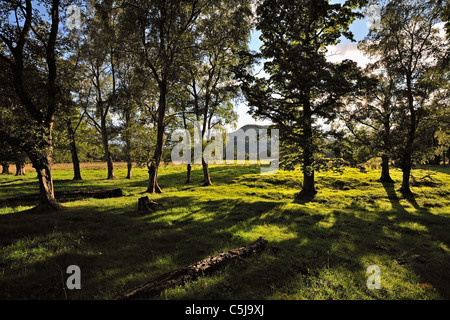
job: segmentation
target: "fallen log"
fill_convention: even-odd
[[[243,247],[233,249],[227,252],[221,253],[195,263],[186,267],[169,272],[155,279],[131,289],[124,293],[117,296],[114,300],[122,300],[133,299],[145,296],[154,296],[169,288],[182,285],[189,280],[193,280],[198,276],[208,274],[239,258],[243,258],[255,253],[262,251],[267,246],[267,241],[260,237],[259,239]]]
[[[79,199],[88,198],[93,198],[102,199],[118,197],[122,197],[123,193],[121,189],[114,189],[112,190],[97,190],[75,191],[63,191],[55,192],[55,198],[59,201]],[[39,194],[34,194],[32,195],[28,195],[9,198],[3,201],[3,203],[9,204],[22,203],[37,202],[41,199]]]
[[[102,190],[80,191],[57,192],[56,191],[55,196],[57,199],[62,198],[60,199],[71,198],[89,198],[104,199],[109,198],[122,197],[123,193],[121,189],[119,188],[120,189],[106,190]]]

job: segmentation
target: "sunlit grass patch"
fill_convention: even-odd
[[[122,198],[100,199],[85,199],[63,202],[64,209],[57,213],[26,217],[18,213],[33,205],[10,206],[6,204],[0,205],[0,286],[5,289],[0,293],[0,298],[108,299],[133,286],[218,253],[242,246],[262,236],[268,241],[268,246],[261,254],[240,260],[211,275],[201,277],[182,286],[166,290],[152,299],[440,299],[450,297],[449,260],[450,182],[448,170],[416,169],[412,174],[418,179],[430,175],[439,185],[412,185],[414,197],[405,197],[398,191],[402,171],[392,168],[393,185],[378,183],[379,170],[369,168],[366,173],[354,168],[345,168],[343,173],[317,172],[318,195],[309,201],[298,201],[295,196],[301,188],[302,176],[300,171],[280,171],[275,176],[262,176],[257,166],[210,166],[213,187],[201,187],[202,173],[200,165],[193,166],[191,185],[186,183],[185,166],[161,166],[159,182],[164,192],[155,196],[145,193],[148,176],[147,168],[134,168],[132,180],[125,179],[126,166],[117,165],[115,180],[107,180],[105,165],[90,164],[82,169],[83,181],[72,181],[71,166],[54,166],[55,190],[88,190],[121,188],[125,194]],[[15,196],[37,193],[36,175],[29,170],[26,177],[0,176],[0,201]],[[82,271],[82,291],[64,291],[64,270],[70,264],[78,264]],[[381,290],[368,290],[366,283],[368,276],[366,270],[369,265],[378,265],[381,270]],[[163,205],[155,212],[137,213],[137,201],[144,195]]]

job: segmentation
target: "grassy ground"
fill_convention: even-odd
[[[317,174],[318,196],[310,202],[295,202],[294,197],[301,187],[300,172],[280,172],[274,176],[262,176],[257,166],[212,166],[211,174],[214,187],[200,187],[201,167],[195,167],[192,173],[193,185],[185,185],[185,167],[165,166],[160,171],[160,183],[165,193],[150,197],[164,206],[156,213],[141,216],[136,213],[137,201],[146,188],[147,171],[134,168],[132,181],[124,179],[127,170],[123,164],[116,167],[116,180],[107,180],[104,165],[84,165],[82,173],[84,181],[73,182],[70,166],[56,166],[54,172],[55,190],[66,190],[122,188],[126,196],[118,199],[88,199],[63,203],[65,209],[59,213],[32,216],[16,214],[30,206],[11,207],[1,204],[0,209],[0,299],[109,299],[126,290],[169,271],[190,264],[214,254],[247,244],[261,236],[269,241],[267,249],[260,255],[241,260],[212,275],[202,277],[183,286],[165,291],[152,299],[450,299],[450,183],[450,168],[434,167],[413,170],[413,174],[418,182],[412,187],[415,197],[405,198],[397,191],[401,178],[401,171],[392,170],[395,185],[378,183],[379,171],[370,169],[365,173],[348,167],[343,174],[329,172]],[[38,192],[35,174],[30,169],[25,177],[0,176],[0,202],[10,197]],[[81,269],[82,290],[68,290],[65,285],[68,265],[78,265]],[[381,290],[369,290],[366,283],[369,276],[366,271],[370,265],[378,265],[381,271]],[[431,185],[421,178],[428,175],[436,183]]]

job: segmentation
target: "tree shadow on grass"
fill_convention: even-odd
[[[45,214],[35,217],[26,217],[19,215],[8,215],[0,216],[0,241],[4,249],[2,253],[1,267],[4,271],[4,284],[7,291],[3,293],[3,297],[8,299],[21,298],[63,299],[61,288],[53,284],[61,282],[61,274],[54,272],[53,265],[58,265],[65,270],[69,254],[71,263],[81,267],[84,290],[65,292],[72,299],[91,299],[96,297],[111,298],[125,290],[144,281],[176,268],[182,267],[224,250],[243,245],[242,239],[236,239],[228,229],[239,223],[244,223],[275,207],[277,203],[264,202],[247,204],[238,200],[225,200],[198,202],[196,197],[167,197],[163,200],[164,212],[157,212],[144,216],[129,215],[135,208],[113,212],[91,210],[89,213],[84,208],[68,209],[61,213]],[[40,243],[44,244],[41,257],[20,260],[18,256],[41,248]],[[170,211],[188,208],[171,216]],[[55,248],[47,247],[48,241],[54,244]],[[37,289],[46,287],[50,284],[53,289]],[[8,266],[19,264],[14,270]],[[30,283],[22,288],[24,281]]]
[[[251,201],[237,198],[205,200],[195,196],[163,196],[159,200],[163,205],[161,210],[141,216],[132,214],[136,209],[133,204],[111,210],[82,207],[59,213],[27,218],[17,215],[0,216],[0,241],[4,247],[22,244],[27,247],[12,254],[6,247],[2,252],[1,267],[5,275],[3,283],[9,289],[2,295],[8,299],[36,297],[51,299],[75,299],[110,299],[123,292],[169,271],[189,265],[214,254],[244,245],[262,235],[269,240],[268,247],[261,255],[238,261],[217,273],[218,279],[209,283],[206,288],[194,283],[175,294],[175,298],[228,299],[265,299],[281,292],[294,295],[300,290],[299,281],[308,288],[303,297],[336,298],[346,299],[350,295],[390,299],[394,293],[384,292],[378,295],[366,290],[354,293],[353,284],[348,288],[344,278],[335,282],[326,277],[327,273],[349,272],[364,287],[366,279],[367,257],[379,255],[392,261],[397,260],[407,251],[405,268],[410,268],[425,282],[432,284],[444,298],[449,298],[450,279],[445,274],[450,274],[448,258],[439,246],[439,241],[448,244],[448,219],[430,214],[411,214],[402,205],[393,187],[390,183],[385,188],[393,210],[370,215],[367,221],[364,212],[349,209],[335,210],[329,213],[317,212],[298,204],[285,210],[286,201]],[[83,290],[61,291],[61,274],[55,271],[55,265],[65,269],[68,264],[81,264]],[[51,244],[62,246],[52,254],[44,255],[41,259],[17,260],[16,256],[21,252],[32,252],[43,244],[43,250],[51,250]],[[426,229],[407,229],[409,222],[423,225]],[[395,239],[387,230],[401,235]],[[165,298],[162,292],[162,296],[148,297],[154,299]],[[321,292],[318,297],[315,292],[317,288]],[[20,288],[27,281],[26,289]],[[43,290],[49,284],[52,289]]]
[[[385,222],[400,225],[407,226],[403,228],[395,228],[400,231],[401,237],[398,241],[398,247],[407,248],[406,259],[402,259],[400,263],[410,267],[419,275],[423,282],[429,282],[438,290],[445,299],[450,299],[450,261],[449,256],[444,254],[444,250],[440,245],[441,242],[450,248],[450,235],[448,232],[449,218],[443,216],[431,214],[429,208],[419,206],[414,195],[408,195],[403,198],[415,208],[415,213],[408,212],[401,204],[393,185],[387,184],[383,184],[395,214],[394,219]],[[408,229],[407,225],[417,226],[421,229]]]
[[[288,226],[291,233],[296,235],[287,239],[270,238],[268,249],[260,255],[228,267],[222,272],[206,288],[199,285],[168,296],[182,299],[263,299],[281,296],[280,292],[285,292],[290,295],[315,299],[347,299],[351,296],[379,299],[417,299],[424,295],[421,285],[428,284],[437,291],[442,298],[450,298],[449,258],[439,245],[440,241],[447,243],[449,237],[446,233],[449,223],[448,218],[430,215],[425,207],[419,214],[410,213],[402,206],[392,184],[386,184],[387,197],[392,205],[392,210],[376,212],[368,217],[363,212],[348,210],[335,210],[328,214],[313,213],[299,208],[286,211],[280,210],[277,206],[254,220],[246,227],[257,226],[278,226],[282,228]],[[419,282],[415,283],[415,279],[406,278],[397,283],[401,286],[389,289],[391,280],[384,272],[383,283],[388,287],[373,291],[366,288],[366,270],[374,256],[379,256],[382,262],[382,273],[396,265],[410,270],[416,275]],[[359,290],[349,287],[345,280],[350,275],[353,279],[357,279]],[[343,271],[342,280],[336,280],[332,275]],[[304,293],[299,282],[309,287]],[[416,224],[423,225],[425,229],[414,229]],[[407,290],[416,290],[413,296]]]

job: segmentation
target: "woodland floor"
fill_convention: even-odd
[[[366,173],[354,168],[345,168],[344,173],[324,172],[317,174],[318,195],[310,201],[298,202],[294,197],[301,187],[301,172],[281,172],[272,176],[261,175],[258,166],[211,166],[212,187],[201,187],[202,168],[194,165],[191,185],[185,185],[185,166],[167,166],[161,168],[159,182],[164,192],[159,195],[144,194],[148,174],[145,168],[134,168],[132,180],[126,180],[126,165],[116,164],[116,180],[106,180],[105,164],[82,164],[83,181],[72,181],[71,165],[54,165],[55,191],[93,190],[121,188],[125,194],[122,198],[100,199],[84,199],[63,203],[64,209],[57,213],[34,215],[19,214],[33,205],[11,206],[4,202],[8,198],[37,193],[38,187],[35,173],[29,167],[25,177],[0,176],[0,299],[111,299],[126,290],[172,270],[186,266],[218,253],[242,246],[261,237],[269,241],[263,253],[233,263],[210,275],[201,277],[182,286],[166,290],[149,299],[432,299],[450,299],[450,167],[428,167],[412,170],[415,181],[412,185],[414,196],[405,198],[399,191],[401,176],[400,170],[392,169],[393,184],[377,183],[381,171],[369,168]],[[68,290],[65,285],[68,265],[77,265],[81,268],[82,290]],[[141,215],[136,212],[138,199],[146,196],[163,205],[157,212]],[[376,264],[381,270],[381,290],[368,290],[366,268]]]

